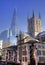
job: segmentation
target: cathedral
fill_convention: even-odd
[[[26,33],[20,32],[19,36],[17,38],[18,41],[17,42],[18,47],[17,50],[18,50],[17,55],[17,59],[18,63],[21,63],[21,65],[35,65],[43,63],[45,63],[45,30],[43,33],[42,30],[41,17],[39,12],[39,17],[37,18],[34,13],[34,10],[31,18],[28,18],[27,23],[28,21],[28,32]]]
[[[39,18],[36,17],[34,13],[34,12],[33,10],[33,14],[31,18],[28,18],[28,33],[31,33],[33,37],[40,33],[41,31],[42,33],[42,28],[41,21],[41,17],[39,13]]]

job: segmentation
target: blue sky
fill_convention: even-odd
[[[26,32],[27,30],[27,16],[31,17],[32,15],[33,9],[34,11],[36,16],[38,17],[40,11],[41,15],[42,21],[42,29],[44,32],[45,28],[45,0],[0,0],[0,32],[10,27],[11,25],[12,19],[14,8],[16,8],[16,21],[18,25],[18,30],[21,30]]]

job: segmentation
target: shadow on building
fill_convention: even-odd
[[[7,63],[7,65],[21,65],[18,63]]]

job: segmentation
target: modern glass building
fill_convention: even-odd
[[[16,10],[14,8],[13,19],[12,17],[12,22],[9,29],[7,29],[0,33],[0,40],[3,40],[3,43],[7,42],[11,42],[13,44],[17,43],[16,42],[16,36],[17,32],[16,29],[17,31],[16,24]]]
[[[2,41],[4,42],[8,41],[8,30],[6,30],[0,33],[0,40],[4,40]]]
[[[16,44],[16,37],[12,35],[12,32],[10,31],[8,30],[10,29],[6,30],[0,33],[0,40],[3,40],[3,43],[9,42],[13,43],[10,45],[14,44],[12,45]]]

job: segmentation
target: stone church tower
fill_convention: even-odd
[[[34,11],[33,10],[33,14],[31,18],[28,18],[28,33],[32,35],[34,37],[41,32],[42,32],[41,19],[40,12],[39,14],[39,18],[38,18],[34,15]]]

